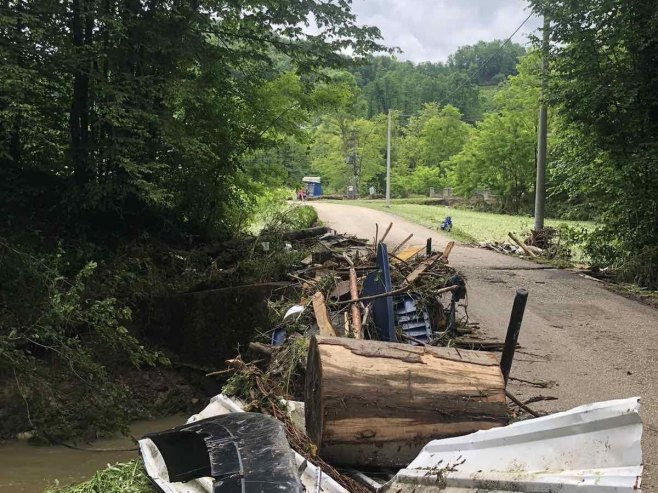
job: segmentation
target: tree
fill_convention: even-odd
[[[168,210],[196,233],[228,234],[229,225],[221,223],[227,208],[240,197],[232,181],[244,153],[266,145],[279,133],[294,132],[296,118],[310,101],[306,94],[321,78],[326,67],[342,67],[381,48],[378,29],[357,25],[348,4],[328,0],[256,2],[248,3],[205,0],[194,2],[176,2],[129,0],[73,0],[64,3],[51,0],[7,0],[0,5],[1,58],[6,65],[0,78],[0,156],[4,183],[13,182],[14,195],[26,188],[15,181],[25,179],[28,170],[63,186],[52,200],[71,213],[71,223],[81,225],[84,214],[99,214],[114,218],[109,228],[131,224],[127,217],[142,221],[144,208]],[[312,15],[317,28],[311,33],[301,27]],[[282,62],[301,77],[283,76]]]
[[[316,130],[312,152],[313,159],[312,168],[318,171],[326,181],[330,190],[344,193],[348,186],[354,186],[357,191],[364,192],[368,186],[375,183],[377,179],[385,170],[386,124],[386,118],[382,115],[372,120],[356,119],[343,125],[334,117],[325,118]]]
[[[490,42],[480,41],[473,45],[462,46],[448,58],[448,66],[454,69],[466,72],[470,77],[475,78],[478,85],[494,85],[504,81],[508,76],[516,74],[516,67],[519,60],[527,52],[521,45],[514,43],[505,43],[499,39]]]
[[[369,59],[367,64],[352,69],[361,92],[359,108],[362,116],[370,118],[380,113],[387,113],[389,108],[407,114],[412,114],[421,110],[424,104],[434,102],[441,105],[451,104],[459,109],[470,122],[480,117],[478,88],[466,73],[451,69],[440,63],[427,62],[416,65],[408,61],[402,62],[390,57],[379,56]]]
[[[427,103],[417,116],[410,118],[407,125],[401,129],[402,134],[397,144],[399,151],[394,164],[394,191],[398,194],[419,193],[426,194],[430,188],[439,188],[446,185],[448,169],[447,164],[449,159],[460,151],[470,136],[471,127],[461,120],[462,115],[456,108],[450,105],[440,108],[436,103]]]
[[[628,0],[616,2],[575,0],[550,2],[532,0],[534,10],[551,19],[551,63],[550,102],[564,117],[570,129],[565,146],[581,150],[580,155],[584,157],[588,147],[596,150],[590,162],[598,164],[577,169],[583,159],[573,160],[572,173],[596,184],[596,190],[604,188],[610,192],[602,200],[598,193],[592,195],[591,200],[598,201],[603,212],[601,219],[603,226],[593,238],[590,251],[598,263],[618,266],[628,274],[627,278],[648,286],[658,287],[658,163],[658,64],[655,59],[658,48],[658,13],[655,2],[650,0]],[[572,190],[575,197],[581,196],[582,182]]]
[[[420,136],[421,158],[424,165],[432,167],[439,167],[443,162],[448,160],[462,149],[468,139],[470,132],[470,127],[461,120],[461,115],[458,109],[451,105],[447,105],[440,110],[437,115],[430,117],[423,124]]]
[[[500,196],[503,210],[514,213],[518,213],[529,208],[531,203],[535,172],[535,152],[537,113],[539,101],[539,59],[536,53],[531,53],[522,59],[519,65],[519,74],[510,78],[504,87],[495,97],[497,111],[486,114],[483,120],[476,125],[476,130],[459,154],[455,155],[450,161],[451,175],[450,180],[457,193],[469,196],[479,187],[489,188]]]

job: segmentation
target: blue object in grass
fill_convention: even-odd
[[[451,230],[452,226],[452,220],[450,216],[446,216],[442,223],[441,224],[440,229],[448,232]]]

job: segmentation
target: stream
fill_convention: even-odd
[[[17,440],[0,443],[0,493],[41,493],[44,488],[55,484],[56,479],[62,485],[78,483],[92,477],[97,470],[105,468],[107,464],[132,460],[138,456],[138,451],[106,452],[76,450],[60,446],[33,446],[28,444],[26,440]],[[189,416],[181,414],[158,419],[133,423],[130,428],[130,435],[140,439],[146,433],[164,430],[183,424]],[[79,444],[81,448],[98,449],[123,449],[136,447],[130,437],[119,436],[99,440],[90,445]]]

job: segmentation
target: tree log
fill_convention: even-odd
[[[313,337],[310,344],[305,390],[306,431],[324,459],[337,464],[356,466],[403,466],[413,459],[424,445],[432,439],[461,435],[506,424],[508,419],[504,382],[496,358],[490,354],[473,351],[341,338]]]

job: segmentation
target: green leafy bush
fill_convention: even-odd
[[[88,262],[71,275],[65,271],[72,270],[64,251],[60,250],[54,255],[36,255],[21,251],[3,240],[0,244],[0,376],[6,385],[0,397],[4,406],[19,412],[12,413],[13,421],[0,428],[2,434],[29,429],[39,438],[50,441],[83,435],[101,435],[125,428],[132,415],[126,388],[114,380],[109,368],[117,364],[138,366],[151,365],[164,360],[160,354],[146,349],[125,327],[132,317],[131,309],[110,296],[98,296],[89,289],[97,269],[96,262]]]
[[[313,227],[318,221],[318,216],[316,210],[311,206],[301,206],[289,205],[270,211],[265,219],[267,225],[262,229],[262,234],[280,233]]]

